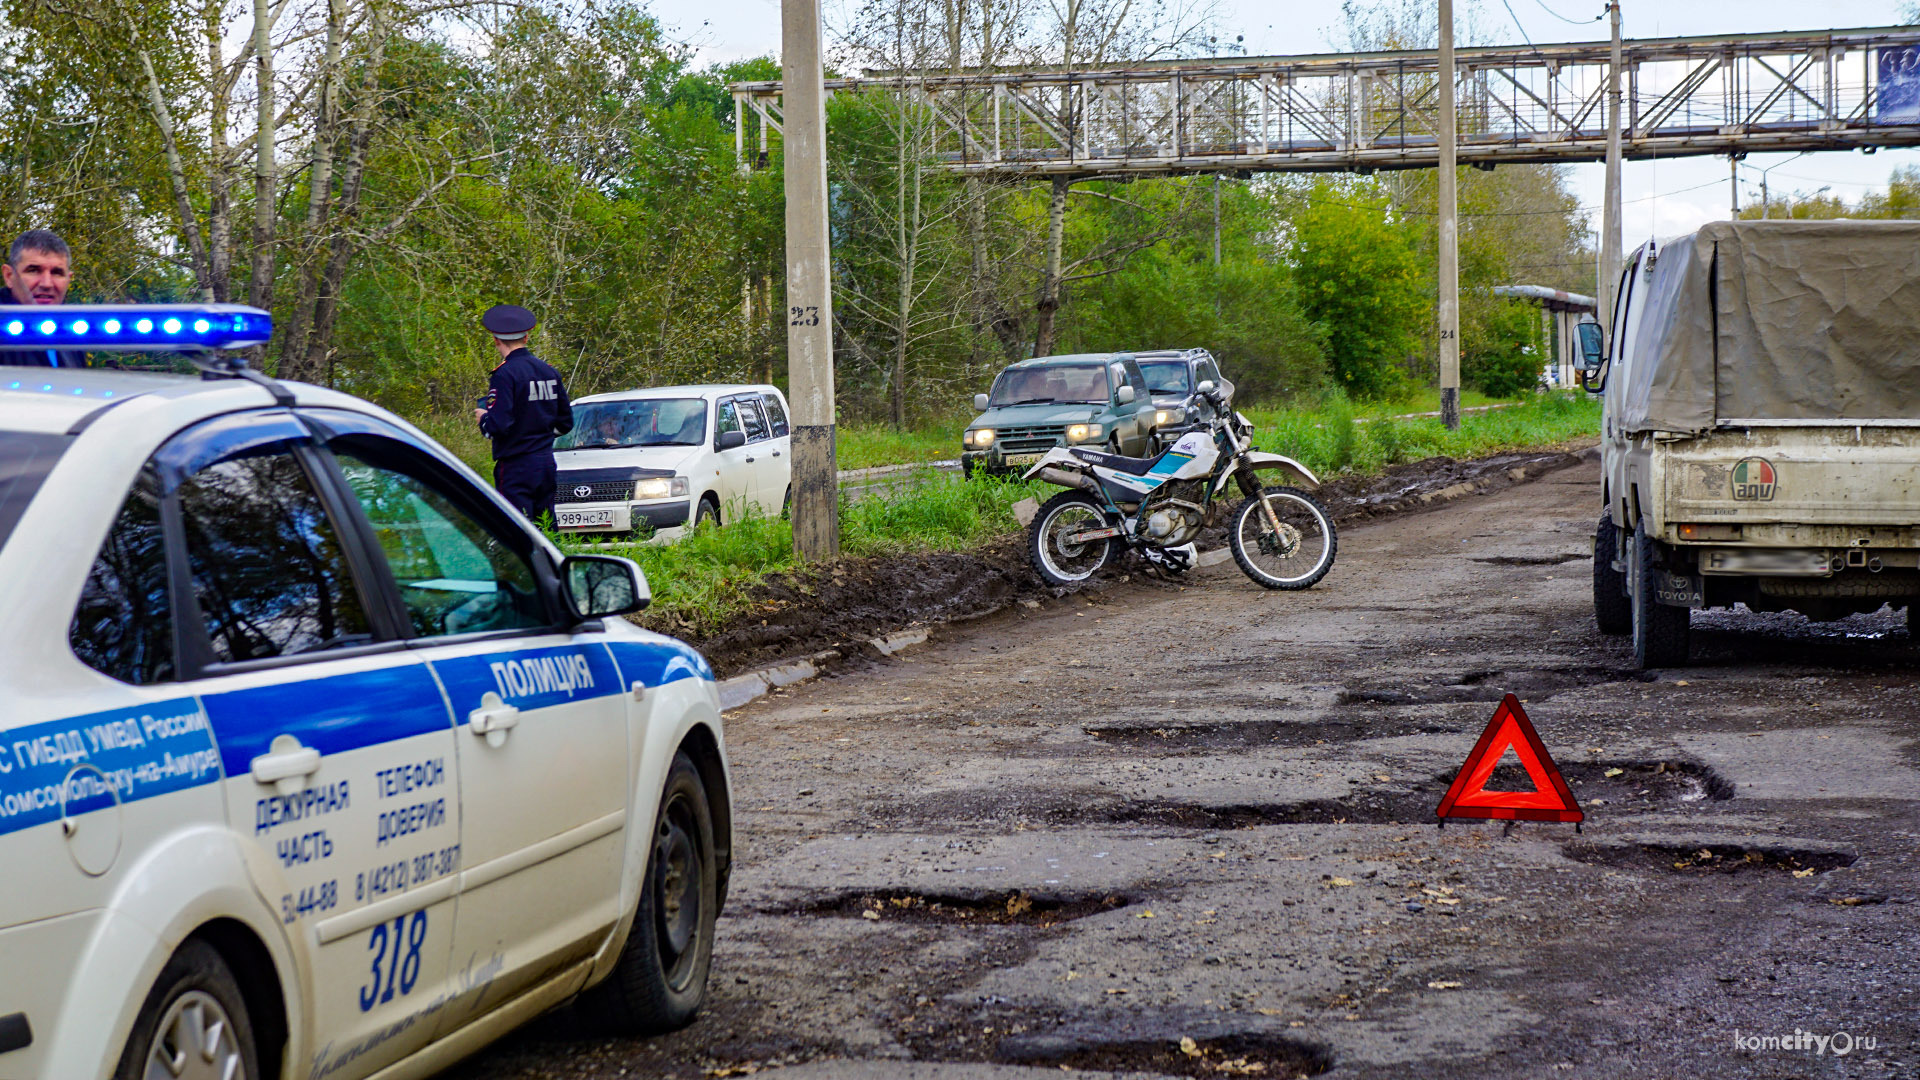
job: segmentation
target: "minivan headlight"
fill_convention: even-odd
[[[688,492],[688,482],[686,477],[677,477],[670,478],[650,478],[637,481],[635,498],[641,500],[660,499],[686,496]]]

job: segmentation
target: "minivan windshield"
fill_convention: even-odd
[[[990,398],[990,407],[1030,404],[1107,404],[1110,397],[1105,363],[1078,363],[1007,369],[996,380]]]
[[[573,408],[575,424],[571,432],[554,440],[554,450],[578,450],[629,447],[702,445],[706,436],[706,400],[699,398],[660,398],[575,404]]]
[[[0,431],[0,548],[4,545],[28,505],[72,438],[66,434],[32,433]]]
[[[1182,360],[1169,361],[1142,361],[1139,365],[1145,377],[1150,394],[1186,396],[1191,393],[1188,362]]]

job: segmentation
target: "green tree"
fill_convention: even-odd
[[[1366,182],[1320,182],[1310,190],[1305,207],[1292,220],[1291,256],[1305,313],[1323,326],[1326,336],[1326,355],[1333,380],[1350,395],[1365,399],[1389,398],[1405,389],[1402,359],[1415,348],[1431,309],[1422,287],[1421,267],[1408,228],[1393,218],[1379,189]]]

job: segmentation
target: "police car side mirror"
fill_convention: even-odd
[[[619,615],[641,610],[650,605],[650,591],[643,572],[636,563],[625,558],[601,555],[576,555],[565,558],[561,569],[569,600],[577,616],[581,620]]]
[[[744,446],[746,442],[746,437],[743,431],[726,431],[718,434],[715,445],[717,451],[724,451]]]
[[[976,412],[984,412],[988,410],[990,401],[988,394],[982,393],[976,393],[973,398],[973,407]]]

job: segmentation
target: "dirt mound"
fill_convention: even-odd
[[[722,678],[760,666],[832,649],[856,655],[870,639],[911,626],[968,619],[999,611],[1018,600],[1047,598],[1059,592],[1044,585],[1028,566],[1024,535],[1013,535],[972,551],[849,559],[769,577],[751,590],[746,608],[708,636],[689,635],[684,627],[640,619],[649,628],[680,636],[702,651]],[[1548,451],[1504,454],[1468,462],[1441,456],[1393,467],[1381,475],[1363,478],[1338,477],[1316,492],[1338,522],[1365,520],[1436,507],[1460,496],[1494,491],[1580,462],[1578,453]],[[1101,589],[1140,578],[1138,566],[1125,559],[1082,588]],[[1225,545],[1224,531],[1216,528],[1201,536],[1201,550]]]

